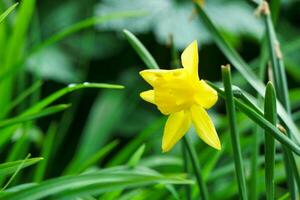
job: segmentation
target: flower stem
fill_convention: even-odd
[[[273,200],[274,198],[274,180],[275,150],[275,141],[271,134],[267,131],[265,133],[265,172],[266,194],[266,199],[269,200]],[[264,115],[267,120],[273,124],[276,125],[277,118],[276,103],[276,97],[275,90],[271,82],[270,81],[267,85],[266,89],[265,98],[264,110],[265,114]]]
[[[186,174],[189,175],[189,169],[188,160],[187,149],[184,142],[181,142],[182,146],[182,150],[183,164],[183,169]],[[191,200],[191,189],[190,185],[186,185],[185,188],[186,196],[186,200]]]
[[[201,170],[198,158],[195,150],[188,137],[186,136],[184,136],[183,139],[183,141],[190,157],[194,171],[199,189],[200,191],[200,195],[202,200],[207,200],[209,199],[208,196],[207,188],[204,182],[203,178],[201,174]]]
[[[247,200],[248,198],[247,193],[246,182],[244,172],[244,167],[243,163],[239,137],[237,128],[235,103],[234,102],[232,90],[231,76],[230,71],[230,66],[228,65],[226,66],[222,66],[222,74],[225,93],[226,108],[229,120],[229,124],[230,128],[233,153],[236,172],[238,182],[240,197],[243,200]]]

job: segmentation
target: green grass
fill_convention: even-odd
[[[299,114],[300,100],[299,57],[297,53],[300,49],[298,21],[294,19],[297,14],[297,2],[277,0],[270,2],[269,10],[264,10],[268,4],[263,1],[242,1],[206,2],[204,6],[187,1],[122,1],[50,1],[23,0],[17,3],[1,0],[0,5],[0,185],[0,200],[69,199],[91,200],[100,199],[141,200],[146,199],[183,200],[206,199],[222,200],[233,199],[298,199],[300,188],[300,147]],[[220,151],[214,150],[199,139],[192,127],[186,136],[168,153],[161,153],[161,141],[166,118],[153,106],[140,100],[139,93],[147,87],[138,73],[144,69],[172,69],[180,67],[180,55],[183,45],[188,46],[192,36],[199,41],[199,76],[217,92],[219,97],[218,103],[208,111],[217,130],[222,146]],[[238,14],[253,13],[262,8],[259,16],[249,15],[249,24],[241,23]],[[220,65],[232,65],[231,70]]]

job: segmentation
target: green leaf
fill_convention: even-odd
[[[4,109],[3,113],[4,116],[21,103],[30,95],[33,93],[42,86],[42,82],[41,81],[37,81],[20,94],[20,95],[13,100],[8,107]]]
[[[23,160],[16,161],[10,162],[8,162],[0,164],[0,176],[8,175],[14,173],[23,161],[24,163],[22,168],[24,168],[32,165],[37,163],[42,160],[44,159],[40,157],[36,157],[38,158],[32,158],[28,159],[24,162],[25,161]]]
[[[274,138],[294,152],[298,155],[300,155],[300,146],[298,145],[280,131],[279,132],[278,128],[273,125],[262,116],[262,115],[251,108],[252,106],[247,105],[240,100],[236,98],[234,98],[235,103],[237,108],[245,114],[251,119],[271,134]],[[220,97],[224,98],[224,91],[212,83],[208,82],[207,83],[217,91]]]
[[[267,131],[265,134],[265,171],[266,191],[266,195],[267,199],[274,199],[275,190],[274,189],[274,176],[275,154],[275,141],[271,134],[270,135]],[[275,90],[271,82],[270,81],[267,85],[265,97],[264,112],[265,110],[265,118],[269,121],[274,125],[276,125],[277,121],[276,110],[276,95]]]
[[[66,87],[62,89],[61,89],[45,98],[36,104],[32,107],[23,112],[22,115],[33,114],[31,113],[37,112],[58,99],[63,96],[69,93],[80,89],[91,88],[96,88],[100,89],[104,88],[109,89],[123,89],[124,87],[120,85],[109,84],[101,83],[92,83],[84,82],[86,83],[74,84],[70,84]]]
[[[17,7],[19,3],[16,3],[14,4],[8,8],[5,12],[0,15],[0,25],[6,17]]]
[[[144,46],[136,37],[136,36],[131,33],[131,32],[127,30],[123,30],[124,33],[127,39],[137,53],[141,58],[145,64],[146,64],[148,68],[153,69],[159,69],[159,67],[155,60],[152,56]]]
[[[57,126],[55,123],[51,123],[50,127],[49,127],[47,132],[42,146],[41,155],[44,159],[44,161],[37,164],[35,172],[33,176],[33,180],[36,182],[38,182],[42,181],[45,175],[46,169],[48,165],[50,159],[52,147],[53,147],[53,143],[55,142],[55,135],[57,132]]]
[[[57,113],[57,112],[61,112],[71,106],[67,104],[62,104],[60,105],[52,106],[39,111],[35,113],[23,115],[8,119],[1,121],[0,122],[0,128],[3,128],[17,124],[33,120]]]
[[[264,85],[256,75],[251,71],[249,66],[247,64],[234,49],[223,37],[208,16],[205,10],[202,8],[197,4],[195,4],[198,14],[202,21],[209,30],[214,39],[214,40],[218,46],[236,69],[238,70],[254,89],[262,96],[264,95],[265,86]],[[277,106],[278,108],[278,113],[280,117],[288,127],[291,131],[294,137],[300,145],[300,133],[297,127],[291,118],[280,103],[279,102]]]
[[[146,148],[145,144],[144,144],[140,146],[137,150],[132,156],[128,162],[127,165],[130,167],[136,167],[142,156],[145,150],[145,146]]]
[[[117,146],[119,142],[115,140],[115,141],[112,142],[108,144],[102,148],[88,159],[85,161],[79,164],[75,165],[74,162],[75,161],[71,161],[64,173],[65,174],[78,174],[82,172],[88,168],[89,167],[99,162],[108,154]]]
[[[51,195],[59,195],[59,197],[70,198],[79,195],[96,194],[128,188],[138,187],[160,183],[165,184],[189,184],[194,183],[188,180],[182,178],[177,175],[172,175],[166,176],[155,173],[150,170],[142,168],[138,168],[133,170],[115,168],[111,169],[108,169],[97,172],[73,176],[60,177],[58,178],[48,180],[36,185],[29,186],[23,189],[13,191],[14,188],[11,189],[12,193],[8,190],[0,194],[0,198],[4,200],[20,200],[18,199],[27,200],[34,200],[43,198],[48,197]]]
[[[226,105],[226,111],[228,116],[231,136],[231,140],[234,160],[239,191],[240,198],[245,200],[248,199],[247,192],[246,179],[244,169],[244,163],[242,157],[242,153],[240,143],[240,137],[238,131],[236,117],[235,102],[233,98],[232,86],[231,79],[231,75],[230,66],[222,66],[222,76],[224,87],[224,94]]]

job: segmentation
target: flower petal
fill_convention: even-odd
[[[204,109],[200,106],[193,106],[192,105],[191,110],[192,121],[198,135],[204,142],[216,149],[219,150],[221,149],[221,145],[213,123],[206,111],[205,109]]]
[[[169,79],[173,77],[173,76],[175,77],[182,73],[183,69],[167,70],[155,69],[152,69],[148,70],[144,70],[140,72],[140,74],[143,78],[146,81],[152,86],[154,87],[155,86],[158,79],[160,80],[163,79]]]
[[[201,81],[197,83],[197,86],[199,91],[195,97],[197,103],[204,108],[207,109],[211,108],[217,101],[218,99],[218,95],[216,91],[211,87],[203,80],[201,80]]]
[[[164,130],[164,132],[162,144],[162,148],[163,152],[166,152],[170,150],[183,136],[188,130],[191,124],[191,120],[190,113],[189,111],[179,111],[181,112],[177,112],[170,115],[166,123]]]
[[[145,91],[141,93],[140,92],[140,97],[144,100],[153,104],[155,104],[154,98],[155,100],[154,90],[147,90],[149,91]]]
[[[183,52],[181,56],[182,64],[184,68],[188,71],[191,76],[195,78],[195,80],[199,80],[198,75],[198,50],[197,41],[193,41]]]

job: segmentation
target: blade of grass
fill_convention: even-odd
[[[22,161],[16,170],[7,182],[2,188],[1,191],[4,191],[9,185],[13,180],[18,173],[23,167],[23,166],[28,159],[29,159],[31,155],[29,153],[26,158]]]
[[[269,200],[273,200],[274,198],[275,191],[274,186],[274,176],[275,154],[275,141],[271,134],[270,133],[266,131],[265,136],[265,173],[266,195],[266,199]],[[276,108],[276,97],[275,90],[271,82],[270,81],[267,85],[265,97],[265,107],[264,109],[265,113],[265,117],[268,121],[274,125],[276,125],[277,121]]]
[[[149,52],[145,47],[139,40],[136,36],[129,31],[125,29],[123,32],[128,41],[136,52],[140,57],[147,67],[151,69],[159,69],[159,67],[157,63],[150,53]]]
[[[133,168],[137,166],[143,154],[144,154],[145,148],[146,147],[145,144],[142,144],[131,157],[129,161],[127,163],[128,166]]]
[[[3,114],[4,112],[4,116],[5,116],[10,112],[17,106],[22,102],[30,95],[42,86],[42,82],[40,81],[38,81],[33,84],[33,85],[28,88],[23,92],[15,99],[10,103],[8,107],[4,109]]]
[[[120,165],[125,163],[139,146],[151,135],[162,128],[165,122],[165,118],[159,118],[159,119],[155,121],[148,126],[131,141],[124,147],[122,151],[115,155],[114,156],[108,163],[106,166],[110,167]]]
[[[27,200],[32,200],[41,199],[49,196],[55,195],[59,195],[59,197],[69,198],[80,195],[93,194],[99,194],[106,192],[118,190],[127,188],[138,187],[160,183],[167,184],[191,184],[192,182],[188,180],[178,177],[178,175],[166,176],[158,174],[148,170],[138,168],[133,170],[119,169],[108,169],[97,172],[73,176],[66,176],[48,180],[36,185],[29,186],[23,189],[18,190],[13,192],[8,190],[0,194],[0,199],[20,200],[18,199]]]
[[[195,4],[196,9],[199,17],[210,32],[213,38],[217,45],[232,64],[243,76],[256,91],[262,96],[264,95],[265,86],[256,75],[252,72],[247,64],[234,49],[223,37],[211,20],[204,9],[196,3]],[[279,102],[277,106],[278,110],[278,113],[280,117],[289,128],[299,145],[300,143],[300,132],[288,113],[287,113],[282,105]]]
[[[231,136],[232,147],[237,178],[239,190],[240,198],[244,200],[248,200],[246,182],[244,171],[244,167],[240,145],[240,139],[238,133],[237,127],[235,103],[233,98],[232,87],[230,70],[230,66],[228,65],[226,66],[222,66],[222,75],[224,86],[225,96],[226,108],[228,116],[229,123]]]
[[[70,84],[66,87],[62,89],[61,89],[45,98],[32,107],[26,110],[22,115],[25,115],[40,111],[42,109],[56,100],[65,95],[69,93],[80,89],[91,88],[96,88],[101,89],[99,88],[114,89],[123,89],[124,87],[120,85],[109,84],[101,83],[92,83],[84,82],[86,83],[74,84]]]
[[[245,114],[256,123],[261,127],[268,131],[274,138],[297,154],[298,155],[300,155],[300,146],[299,146],[293,141],[285,135],[276,127],[268,121],[261,115],[251,108],[253,107],[244,103],[240,100],[236,98],[234,98],[235,104],[237,108]],[[219,88],[214,84],[208,81],[206,81],[207,83],[217,91],[220,97],[225,98],[225,96],[224,91]]]
[[[117,146],[119,142],[115,140],[115,141],[112,142],[108,144],[102,148],[92,156],[84,162],[82,163],[78,166],[70,165],[68,166],[63,174],[67,175],[72,174],[77,174],[81,173],[89,167],[99,162],[108,154]],[[72,163],[71,161],[70,164]]]
[[[1,73],[4,71],[12,69],[15,64],[18,63],[21,58],[23,47],[24,49],[26,38],[26,34],[28,30],[32,15],[34,11],[35,4],[35,0],[25,0],[21,2],[16,19],[14,24],[12,33],[7,42],[7,46],[4,54],[2,66],[0,72]],[[9,104],[11,99],[14,76],[11,76],[4,81],[0,83],[0,91],[1,89],[0,97],[1,101],[0,102],[0,111],[4,110]],[[0,117],[4,117],[1,111],[0,113]]]
[[[22,166],[22,168],[24,168],[32,165],[37,163],[42,160],[44,159],[40,157],[36,157],[38,158],[32,158],[28,159],[24,162],[24,160],[15,161],[11,162],[8,162],[0,164],[0,176],[8,175],[14,173],[20,165],[21,163],[25,162],[24,163]]]
[[[269,52],[271,59],[272,65],[272,69],[275,85],[276,91],[278,92],[278,96],[279,100],[283,105],[289,115],[291,115],[291,110],[288,97],[288,88],[282,58],[282,54],[280,49],[280,45],[277,38],[271,16],[269,5],[266,1],[262,1],[260,5],[264,19],[265,23],[269,48]],[[293,199],[298,199],[298,194],[296,186],[296,181],[300,182],[300,180],[295,180],[296,177],[299,177],[299,173],[298,170],[294,171],[295,167],[292,167],[294,158],[291,152],[283,146],[285,164],[288,182],[289,188]],[[290,133],[287,129],[287,137],[291,137]]]
[[[37,165],[33,177],[34,182],[41,182],[43,179],[44,178],[47,166],[48,165],[51,154],[52,147],[55,141],[55,137],[57,130],[57,126],[55,123],[51,123],[49,128],[47,132],[42,146],[41,155],[44,159],[44,160]]]
[[[64,110],[70,107],[70,105],[66,104],[62,104],[60,105],[52,106],[39,111],[36,113],[31,114],[23,115],[9,119],[8,119],[1,121],[0,122],[0,129],[3,128],[7,128],[5,127],[11,126],[29,121],[36,120],[36,119],[51,115]]]
[[[0,25],[6,17],[17,7],[19,3],[16,3],[14,4],[8,8],[5,12],[0,15]]]

